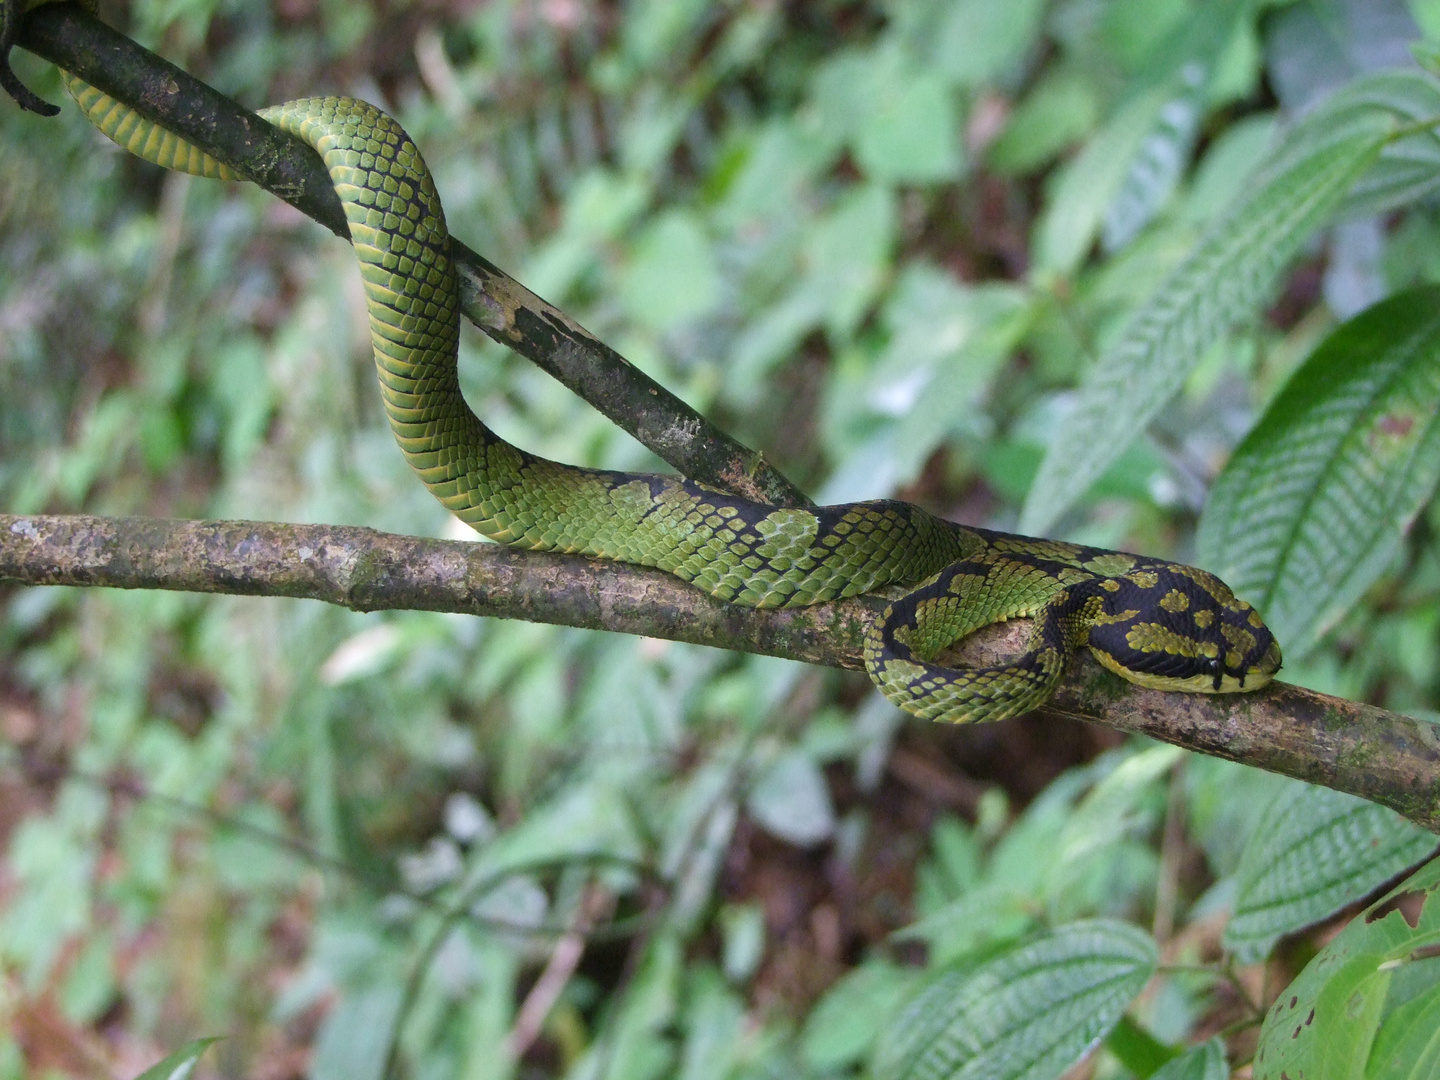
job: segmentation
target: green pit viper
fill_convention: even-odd
[[[722,600],[765,608],[802,606],[915,583],[869,628],[863,645],[866,670],[886,697],[913,716],[957,723],[1004,719],[1032,709],[1053,694],[1071,653],[1084,644],[1104,666],[1135,683],[1158,689],[1215,692],[1252,690],[1267,684],[1280,665],[1280,647],[1255,610],[1204,570],[1161,560],[948,523],[909,503],[885,500],[812,508],[775,508],[680,478],[579,468],[536,457],[493,435],[467,407],[457,379],[458,299],[442,205],[418,149],[397,123],[371,105],[344,97],[292,101],[259,114],[270,123],[299,137],[320,153],[345,209],[364,284],[377,372],[390,427],[411,469],[447,509],[485,536],[517,547],[579,554],[666,571]],[[120,146],[165,168],[221,179],[239,178],[234,171],[68,73],[66,85],[89,120]],[[1025,651],[1010,664],[957,670],[935,662],[936,654],[980,626],[1026,615],[1034,619]],[[0,83],[18,87],[0,51]]]

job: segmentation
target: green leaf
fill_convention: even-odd
[[[1336,216],[1380,214],[1395,208],[1411,204],[1440,188],[1440,137],[1432,123],[1388,143],[1375,164],[1354,186],[1343,201]],[[1411,70],[1393,70],[1379,73],[1356,83],[1346,91],[1346,98],[1359,105],[1386,109],[1404,125],[1423,125],[1440,115],[1440,81],[1431,75]]]
[[[694,215],[678,210],[671,210],[661,215],[649,225],[635,245],[623,279],[621,293],[633,318],[658,330],[665,330],[708,314],[719,298],[719,277],[709,239]]]
[[[873,180],[904,183],[922,183],[954,178],[961,168],[960,121],[954,91],[932,67],[916,64],[913,56],[895,40],[884,39],[872,48],[845,50],[828,59],[818,70],[812,84],[812,97],[820,128],[832,139],[848,140],[863,171]]]
[[[1070,813],[1049,859],[1046,892],[1052,904],[1059,904],[1076,895],[1076,883],[1094,868],[1096,858],[1130,834],[1148,831],[1153,825],[1155,807],[1163,805],[1163,785],[1170,770],[1185,754],[1178,746],[1154,745],[1129,755],[1098,782]]]
[[[902,183],[936,182],[957,177],[962,165],[959,137],[960,121],[953,90],[934,72],[924,69],[899,72],[876,85],[854,139],[855,158],[865,174],[875,180]]]
[[[739,984],[746,982],[755,973],[764,957],[766,942],[766,926],[764,909],[758,902],[727,904],[720,909],[718,921],[722,937],[721,964],[725,975],[731,982]],[[734,817],[733,804],[726,803],[727,817]],[[708,889],[704,899],[710,900]]]
[[[856,330],[884,280],[897,225],[896,198],[890,188],[877,184],[867,184],[844,194],[827,216],[808,225],[803,254],[803,276],[783,298],[757,318],[737,340],[732,350],[730,375],[734,393],[741,397],[760,392],[760,380],[770,367],[793,349],[808,332],[823,324],[834,338],[843,340]]]
[[[1213,488],[1196,536],[1200,560],[1261,611],[1289,656],[1300,657],[1348,610],[1390,563],[1407,527],[1433,492],[1440,472],[1440,288],[1426,285],[1383,301],[1338,328],[1300,367],[1235,453]]]
[[[1231,877],[1238,866],[1244,849],[1254,830],[1257,808],[1267,805],[1278,791],[1290,783],[1289,779],[1269,772],[1203,755],[1194,755],[1187,760],[1184,774],[1187,817],[1191,834],[1205,851],[1211,872],[1217,877]]]
[[[894,1017],[877,1047],[872,1070],[877,1080],[1044,1080],[1058,1076],[1111,1029],[1156,969],[1157,955],[1152,938],[1130,925],[1106,920],[1073,922],[1042,934],[972,969],[949,968],[928,981]]]
[[[1072,275],[1087,254],[1099,230],[1108,206],[1126,179],[1135,156],[1152,130],[1169,96],[1163,86],[1131,98],[1057,175],[1051,185],[1047,203],[1035,233],[1034,260],[1038,268],[1060,275]]]
[[[135,1080],[188,1080],[200,1058],[212,1043],[219,1041],[220,1037],[206,1037],[191,1041],[138,1076]]]
[[[1024,291],[1004,284],[966,285],[938,268],[916,260],[900,273],[882,311],[882,322],[891,337],[869,371],[857,367],[852,376],[838,375],[828,411],[834,419],[825,434],[837,458],[836,468],[818,496],[821,502],[841,502],[884,496],[915,479],[936,448],[953,435],[983,430],[988,420],[978,402],[993,375],[1013,349],[1028,324],[1030,309]]]
[[[397,1022],[401,1019],[402,993],[399,985],[378,985],[346,992],[326,1016],[317,1035],[309,1074],[312,1080],[381,1080]]]
[[[1280,937],[1321,920],[1363,896],[1434,849],[1438,838],[1385,808],[1340,792],[1295,781],[1287,784],[1263,810],[1236,871],[1237,891],[1235,911],[1223,934],[1223,944],[1244,963],[1262,959]]]
[[[1429,988],[1398,1007],[1385,1018],[1372,1046],[1366,1073],[1367,1080],[1426,1080],[1440,1074],[1440,981],[1436,981]],[[1432,958],[1431,967],[1440,967]]]
[[[1001,133],[987,150],[986,157],[992,169],[1003,175],[1021,175],[1038,169],[1070,145],[1084,137],[1096,125],[1100,110],[1095,88],[1082,71],[1062,67],[1043,77],[1014,110]]]
[[[1244,193],[1249,178],[1267,157],[1268,148],[1275,142],[1276,124],[1273,114],[1262,113],[1249,116],[1228,127],[1211,142],[1195,170],[1189,189],[1179,213],[1184,220],[1204,225]]]
[[[1318,1056],[1317,1080],[1349,1080],[1362,1074],[1377,1032],[1392,972],[1376,965],[1373,957],[1362,956],[1347,964],[1329,980],[1318,996],[1315,1014],[1317,1023],[1323,1025],[1318,1037],[1323,1047]]]
[[[1216,1036],[1171,1061],[1151,1075],[1150,1080],[1229,1080],[1230,1072],[1225,1053],[1223,1040]]]
[[[1132,70],[1141,67],[1168,38],[1185,17],[1187,4],[1174,0],[1114,0],[1105,7],[1098,26],[1105,42],[1123,65]],[[1218,5],[1207,3],[1206,8]]]
[[[1020,61],[1039,33],[1041,20],[1047,5],[1045,0],[1007,0],[1003,4],[991,0],[949,0],[947,4],[935,5],[942,13],[929,42],[930,63],[956,84],[975,86],[995,80]]]
[[[1167,11],[1150,0],[1129,4],[1112,4],[1106,16],[1112,31],[1128,36],[1140,30],[1140,38],[1164,38],[1164,44],[1153,51],[1143,44],[1137,53],[1151,53],[1150,80],[1167,88],[1167,100],[1157,114],[1152,127],[1130,163],[1127,175],[1105,213],[1103,247],[1108,253],[1121,249],[1159,213],[1177,186],[1190,157],[1208,95],[1210,79],[1240,24],[1250,15],[1247,0],[1221,0],[1194,7],[1187,16],[1182,5]]]
[[[801,1055],[806,1064],[818,1071],[834,1070],[860,1060],[870,1049],[889,1021],[890,1015],[914,980],[915,969],[900,968],[884,960],[869,960],[844,976],[825,993],[806,1019],[801,1035]]]
[[[713,16],[705,0],[644,0],[628,6],[626,19],[621,23],[622,39],[626,51],[639,65],[655,65],[665,61],[674,62],[679,59],[675,54],[687,49],[687,39],[693,39]]]
[[[1406,972],[1434,962],[1424,958],[1440,940],[1440,903],[1434,896],[1440,889],[1440,860],[1433,860],[1350,922],[1306,967],[1270,1008],[1262,1027],[1253,1068],[1254,1080],[1321,1076],[1328,1057],[1347,1054],[1374,1032],[1369,1026],[1384,977],[1389,975],[1391,989],[1401,982]],[[1370,1062],[1371,1076],[1405,1077],[1405,1071],[1374,1073],[1375,1061]],[[1381,1040],[1375,1036],[1372,1049],[1382,1049]],[[1346,1076],[1362,1076],[1358,1068]],[[1353,1066],[1356,1057],[1344,1059]],[[1402,1015],[1398,1008],[1390,1018]]]
[[[1035,237],[1035,264],[1044,271],[1070,276],[1083,260],[1103,222],[1107,249],[1119,248],[1139,230],[1167,200],[1189,156],[1207,83],[1249,6],[1241,0],[1224,0],[1197,6],[1185,17],[1182,5],[1159,6],[1146,0],[1134,5],[1110,4],[1105,21],[1125,37],[1148,22],[1150,33],[1140,32],[1139,51],[1151,53],[1144,70],[1115,114],[1055,180]],[[1154,51],[1152,33],[1165,39]]]
[[[1105,1046],[1125,1068],[1138,1077],[1148,1078],[1178,1056],[1176,1050],[1162,1042],[1128,1017],[1123,1016],[1105,1039]]]
[[[748,1040],[744,1037],[747,1020],[745,1004],[712,967],[697,965],[688,973],[685,989],[685,1002],[681,1023],[686,1033],[679,1068],[675,1074],[676,1080],[726,1080],[737,1072],[737,1059],[746,1052]]]
[[[489,845],[469,870],[472,880],[486,875],[497,879],[513,869],[596,856],[607,856],[622,860],[640,861],[644,848],[624,792],[614,784],[597,778],[591,782],[574,784],[558,793],[553,800],[531,809],[524,819]]]
[[[1406,12],[1407,0],[1309,0],[1288,5],[1270,19],[1266,34],[1267,67],[1270,83],[1282,106],[1292,113],[1303,113],[1328,94],[1366,72],[1406,62],[1406,45],[1418,36],[1418,28]]]
[[[667,1033],[673,1024],[678,1006],[682,961],[680,943],[674,935],[668,933],[653,939],[635,976],[622,1000],[618,1017],[613,1024],[613,1047],[605,1077],[609,1080],[652,1080],[672,1070],[675,1048]]]
[[[920,940],[925,941],[930,962],[935,965],[948,964],[996,943],[1015,940],[1029,932],[1035,924],[1037,904],[1034,898],[1002,885],[984,884],[971,889],[915,922],[896,931],[895,940]]]
[[[835,829],[835,813],[823,772],[810,756],[797,748],[780,756],[763,772],[749,793],[746,802],[747,810],[765,830],[780,839],[802,847],[813,846],[828,838]]]
[[[1343,124],[1331,113],[1298,126],[1240,205],[1215,223],[1188,257],[1140,308],[1118,340],[1086,374],[1074,409],[1054,437],[1024,506],[1018,528],[1027,533],[1043,533],[1117,458],[1182,385],[1206,351],[1231,325],[1253,313],[1271,293],[1283,269],[1304,240],[1328,218],[1343,196],[1379,154],[1394,121],[1383,111],[1360,109],[1345,115]]]
[[[1152,129],[1139,148],[1122,183],[1104,214],[1102,248],[1107,253],[1118,251],[1134,239],[1165,205],[1175,190],[1193,149],[1203,106],[1203,84],[1200,71],[1196,68],[1191,79],[1159,111]]]

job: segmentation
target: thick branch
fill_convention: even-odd
[[[0,582],[35,585],[71,585],[311,598],[361,611],[408,609],[446,611],[608,630],[789,657],[832,666],[859,666],[859,643],[867,610],[864,604],[826,605],[781,614],[724,604],[664,573],[602,560],[517,550],[485,542],[445,541],[378,532],[367,528],[256,522],[209,522],[79,515],[23,516],[0,515]]]
[[[358,610],[423,609],[522,619],[659,637],[837,667],[860,668],[863,630],[882,601],[866,598],[790,611],[762,611],[721,603],[665,574],[599,560],[511,550],[494,544],[421,539],[356,528],[261,523],[0,515],[0,582],[160,589],[312,598]],[[1440,831],[1440,729],[1422,721],[1283,684],[1252,694],[1216,696],[1157,692],[1123,682],[1086,657],[1076,662],[1045,711],[1143,733],[1174,744],[1346,791],[1391,807],[1426,828]],[[1016,651],[1026,632],[1023,620],[972,634],[955,653],[956,662],[981,666]]]
[[[810,500],[758,454],[729,437],[564,314],[452,237],[452,253],[459,274],[462,311],[484,333],[536,363],[686,476],[754,500],[779,505],[807,505]],[[344,213],[318,154],[297,138],[271,127],[245,108],[103,24],[72,3],[44,5],[26,16],[17,43],[95,86],[231,166],[342,237],[349,239]]]

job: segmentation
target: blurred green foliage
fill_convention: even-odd
[[[290,600],[9,588],[0,623],[0,825],[7,847],[0,887],[0,1076],[133,1075],[196,1036],[222,1034],[197,1076],[622,1077],[1058,1076],[1097,1038],[1094,1076],[1220,1076],[1253,1053],[1263,1008],[1315,951],[1304,932],[1425,855],[1435,839],[1358,801],[1162,746],[1017,723],[971,733],[905,723],[857,677],[657,641],[423,613],[360,615]],[[533,0],[478,5],[138,0],[101,11],[114,24],[251,107],[321,90],[359,94],[392,110],[425,150],[455,233],[829,501],[901,494],[953,518],[1013,528],[1021,512],[1076,540],[1209,564],[1281,610],[1288,680],[1422,715],[1440,696],[1440,564],[1435,543],[1440,335],[1436,322],[1440,86],[1410,59],[1440,49],[1440,6],[1430,0],[828,0],[822,3]],[[51,122],[0,107],[0,500],[6,509],[328,521],[433,535],[464,536],[410,477],[383,426],[353,256],[333,238],[257,190],[161,174],[106,145],[71,108]],[[506,438],[566,462],[630,469],[659,467],[637,444],[523,362],[467,331],[461,377],[475,409]],[[1434,1055],[1436,961],[1390,919],[1385,947],[1341,969],[1365,1003],[1346,1054]],[[17,52],[21,78],[59,101],[57,76]]]

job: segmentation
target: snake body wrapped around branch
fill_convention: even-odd
[[[815,508],[775,508],[679,478],[578,468],[534,456],[498,438],[471,412],[461,393],[456,369],[460,312],[443,209],[419,151],[396,122],[372,106],[344,97],[302,99],[262,111],[263,118],[318,150],[344,207],[364,283],[377,371],[389,423],[409,465],[445,507],[485,536],[518,547],[580,554],[664,570],[724,600],[760,607],[800,606],[913,584],[867,632],[864,657],[869,675],[889,699],[916,716],[952,722],[995,720],[1033,709],[1053,692],[1073,651],[1086,645],[1104,666],[1135,682],[1156,688],[1216,692],[1256,689],[1268,682],[1280,664],[1279,646],[1256,612],[1212,575],[1192,567],[1121,553],[953,525],[909,503],[882,500]],[[128,150],[167,168],[214,178],[241,179],[229,167],[68,74],[66,84],[91,123]],[[984,624],[1027,615],[1035,620],[1026,650],[1011,663],[983,669],[954,669],[934,662],[941,650]]]

